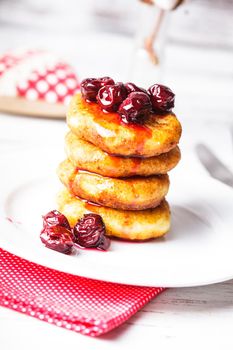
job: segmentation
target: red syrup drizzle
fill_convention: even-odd
[[[82,110],[85,110],[94,117],[94,120],[100,124],[103,128],[107,128],[106,127],[104,122],[106,121],[110,123],[115,123],[113,124],[120,125],[121,123],[121,118],[119,114],[115,112],[108,112],[104,110],[102,110],[100,106],[95,102],[86,101],[81,97],[80,101]]]
[[[103,111],[100,106],[96,103],[87,101],[81,98],[81,108],[85,110],[93,116],[95,122],[102,127],[102,132],[105,128],[107,137],[111,131],[111,137],[116,136],[117,138],[117,133],[114,126],[122,126],[126,128],[130,129],[133,134],[133,139],[137,140],[137,153],[142,153],[145,143],[147,139],[152,137],[152,130],[148,126],[141,124],[125,123],[121,118],[119,114],[115,112],[111,112]],[[111,156],[122,156],[122,155],[115,153]],[[138,158],[138,155],[133,156]]]
[[[97,175],[99,174],[92,173],[88,171],[77,168],[76,168],[71,176],[70,176],[68,184],[69,189],[74,197],[75,197],[80,200],[85,204],[86,209],[89,209],[86,206],[86,205],[90,204],[90,205],[99,207],[102,206],[97,203],[90,201],[89,201],[85,199],[80,197],[74,193],[73,186],[74,181],[77,174],[77,173],[81,173],[85,174],[85,173],[89,174],[93,174]]]
[[[82,198],[75,194],[74,193],[72,189],[72,185],[70,180],[69,188],[73,196],[76,197],[76,198],[84,203],[85,208],[89,210],[89,207],[88,206],[100,207],[101,205],[97,203],[91,201],[85,200],[87,199]]]
[[[108,178],[116,180],[121,179],[121,180],[134,179],[141,179],[141,176],[136,174],[136,170],[137,170],[142,160],[140,159],[142,158],[133,158],[132,161],[133,163],[132,172],[135,172],[135,175],[118,177],[117,178],[113,178],[110,176],[104,176],[97,173],[88,171],[89,170],[84,170],[78,167],[76,167],[72,175],[69,180],[69,188],[73,195],[81,200],[85,201],[94,205],[100,206],[102,206],[94,202],[83,199],[74,193],[73,188],[73,183],[77,174],[88,174],[98,176],[102,178]],[[160,174],[155,175],[160,178],[161,174]]]
[[[137,172],[143,160],[143,157],[127,157],[120,155],[108,154],[110,153],[105,152],[111,159],[112,166],[116,167],[114,168],[119,168],[122,164],[122,159],[120,158],[130,159],[131,163],[131,173],[130,177],[137,174]],[[101,175],[95,172],[86,170],[81,168],[77,168],[79,172],[84,173],[94,174],[98,176],[108,177],[112,178],[113,176],[109,175],[110,176],[105,175]],[[116,177],[114,176],[114,178],[121,178],[123,178],[118,176]]]
[[[78,167],[77,166],[74,172],[75,173],[72,177],[72,181],[76,175],[76,174],[80,173],[81,174],[88,174],[102,177],[104,175],[97,174],[99,173],[89,171]]]
[[[142,159],[140,158],[133,158],[132,161],[133,165],[132,168],[132,172],[136,174],[138,169],[139,168],[142,161]]]
[[[89,201],[85,199],[80,197],[74,193],[73,189],[73,185],[74,179],[76,175],[79,172],[84,173],[88,173],[92,174],[90,172],[81,170],[78,168],[76,168],[76,169],[72,175],[69,179],[69,181],[68,186],[70,191],[74,197],[75,197],[84,203],[86,209],[88,209],[88,205],[99,207],[102,206],[97,203],[90,201]]]
[[[85,208],[88,209],[92,207],[92,206],[97,207],[101,207],[101,205],[97,203],[90,201],[87,200],[79,197],[77,195],[76,197],[82,201],[83,203],[84,201]]]
[[[135,138],[137,141],[137,153],[141,154],[143,151],[145,143],[146,140],[152,137],[152,130],[148,127],[144,125],[136,124],[126,124],[124,123],[126,125],[132,130],[133,130]],[[123,121],[121,122],[122,124],[123,122]]]
[[[140,175],[137,175],[136,172],[142,160],[141,158],[133,158],[132,161],[133,165],[131,168],[133,173],[134,171],[135,173],[135,175],[128,176],[124,177],[124,176],[114,178],[110,176],[106,176],[98,174],[99,173],[89,171],[78,167],[75,168],[74,172],[70,178],[69,183],[69,187],[73,194],[72,188],[72,184],[75,178],[75,177],[78,173],[81,174],[88,174],[98,176],[102,178],[108,178],[117,180],[118,179],[122,179],[137,178],[141,178]],[[118,160],[119,163],[118,159],[116,160],[116,164]],[[120,158],[118,157],[113,157],[115,158]],[[159,176],[158,174],[157,176]]]
[[[130,159],[130,163],[131,173],[130,177],[137,174],[139,168],[143,160],[143,158],[141,157],[126,157],[121,155],[117,155],[109,154],[107,155],[111,157],[111,161],[114,167],[117,168],[121,166],[122,162],[121,158]],[[129,177],[128,175],[127,177]],[[119,178],[118,176],[117,178]]]

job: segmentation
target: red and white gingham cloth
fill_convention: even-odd
[[[40,71],[36,70],[32,70],[29,76],[24,80],[18,83],[16,87],[18,96],[23,97],[29,100],[44,100],[49,103],[62,103],[68,105],[72,96],[79,91],[79,82],[75,73],[73,69],[67,64],[63,62],[57,62],[51,67],[46,67]]]
[[[78,77],[73,67],[68,63],[51,53],[41,50],[16,50],[14,51],[8,52],[0,56],[0,95],[5,95],[24,98],[30,101],[42,101],[53,104],[58,103],[68,105],[72,96],[79,90],[80,86]]]
[[[132,286],[106,282],[89,279],[57,271],[28,261],[12,254],[0,248],[0,305],[4,306],[58,326],[91,336],[98,336],[107,332],[122,324],[154,297],[164,290],[163,288]]]

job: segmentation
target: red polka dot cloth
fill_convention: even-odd
[[[31,101],[44,101],[53,104],[59,103],[68,105],[71,98],[79,89],[80,87],[79,81],[74,70],[70,65],[54,55],[55,54],[40,50],[15,50],[0,56],[0,95],[14,96],[17,97],[24,98]]]
[[[121,324],[127,320],[153,298],[164,290],[163,288],[132,286],[106,282],[89,279],[57,271],[28,261],[12,254],[0,248],[0,305],[26,314],[55,325],[87,335],[94,337],[108,332]]]

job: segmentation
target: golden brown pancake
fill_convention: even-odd
[[[121,119],[119,113],[105,113],[97,103],[88,103],[82,98],[81,94],[77,94],[73,98],[70,104],[67,115],[67,123],[71,130],[80,138],[92,143],[104,151],[112,155],[151,157],[167,152],[174,148],[178,143],[181,135],[181,126],[175,115],[171,113],[164,115],[160,115],[152,114],[144,121],[143,125],[133,124],[125,124]]]
[[[58,210],[62,212],[67,218],[71,226],[74,226],[76,223],[84,214],[92,212],[101,215],[106,226],[107,235],[132,240],[146,240],[152,238],[160,237],[167,233],[170,227],[170,212],[168,203],[164,199],[159,206],[154,209],[150,209],[141,211],[126,211],[118,210],[101,206],[92,205],[81,200],[71,195],[66,188],[59,193],[57,200],[58,206]]]
[[[143,176],[148,176],[158,174],[165,174],[177,165],[181,157],[179,148],[177,147],[166,153],[154,157],[144,158],[115,157],[110,155],[91,143],[81,139],[71,132],[69,132],[66,136],[65,140],[67,156],[76,167],[105,176],[114,177],[128,177],[136,175]]]
[[[128,210],[141,210],[151,208],[156,208],[167,193],[169,188],[169,180],[168,175],[161,175],[146,177],[117,178],[104,177],[100,175],[83,171],[78,169],[67,159],[60,164],[58,170],[58,175],[62,183],[75,195],[86,200],[105,206],[117,209]]]

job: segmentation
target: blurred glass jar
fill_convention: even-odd
[[[132,63],[130,74],[132,80],[143,86],[147,86],[152,84],[155,82],[162,82],[163,78],[163,72],[165,60],[165,49],[167,41],[167,35],[170,22],[170,11],[179,6],[184,1],[180,0],[141,0],[141,7],[140,12],[141,16],[136,36],[135,45],[135,49],[133,54]]]

